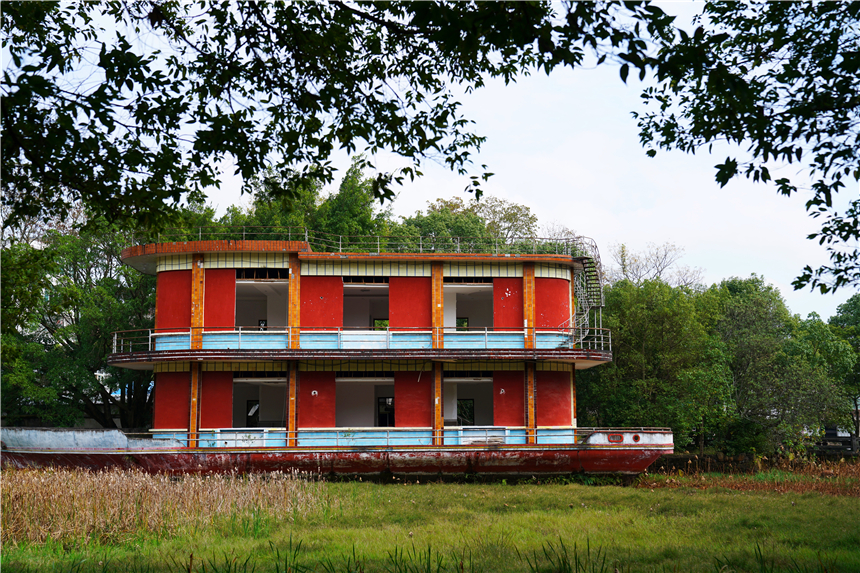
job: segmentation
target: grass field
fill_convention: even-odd
[[[645,476],[634,486],[523,482],[517,483],[370,483],[362,481],[331,483],[288,475],[168,478],[129,472],[2,471],[2,571],[125,571],[132,572],[181,571],[484,571],[489,572],[570,571],[751,571],[819,571],[860,572],[860,465],[854,463],[792,469],[772,469],[752,475],[698,475]]]

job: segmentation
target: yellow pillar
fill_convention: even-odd
[[[443,282],[443,263],[439,262],[431,262],[432,308],[432,345],[434,349],[440,349],[444,348],[444,305]]]
[[[190,365],[190,384],[191,382],[190,397],[189,436],[189,446],[193,448],[198,446],[197,434],[199,427],[199,405],[201,366],[200,362],[192,362]]]
[[[523,306],[524,310],[525,344],[525,349],[533,349],[535,346],[535,270],[534,263],[524,263],[523,268]]]
[[[288,323],[290,335],[290,341],[289,348],[296,349],[300,348],[300,328],[301,324],[300,317],[301,293],[300,289],[301,267],[297,254],[291,254],[289,258],[290,272],[288,318]]]
[[[440,362],[433,363],[434,371],[434,409],[433,432],[433,444],[443,446],[444,418],[442,392],[443,376],[443,364]]]
[[[292,360],[289,364],[288,394],[287,415],[288,413],[287,426],[287,443],[291,448],[297,445],[296,433],[297,427],[296,421],[297,409],[296,409],[298,374],[298,363]]]
[[[205,275],[205,271],[203,267],[204,259],[204,254],[194,254],[192,257],[192,280],[191,303],[191,350],[202,349],[202,333],[204,322],[204,304],[205,286],[204,281]]]
[[[527,444],[536,444],[536,433],[535,394],[535,364],[532,362],[526,362],[526,394],[527,416]]]

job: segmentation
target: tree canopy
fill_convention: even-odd
[[[811,216],[822,219],[821,230],[808,236],[827,246],[831,264],[815,269],[807,266],[794,282],[795,288],[818,287],[823,293],[848,285],[860,285],[860,252],[856,249],[860,233],[860,198],[856,191],[860,175],[860,5],[853,3],[771,2],[755,3],[722,1],[705,3],[698,27],[692,35],[680,31],[676,37],[665,41],[652,61],[660,85],[646,89],[643,95],[651,110],[638,116],[642,142],[653,157],[657,149],[677,149],[692,153],[723,140],[746,147],[746,156],[728,157],[716,167],[716,180],[724,187],[732,178],[743,175],[756,181],[774,182],[781,194],[790,195],[805,191],[811,192],[806,207]],[[773,176],[771,169],[778,163],[805,163],[800,177]],[[840,207],[836,194],[847,189],[849,199],[845,208]],[[811,188],[804,189],[797,179],[811,179]]]
[[[4,3],[2,14],[3,45],[11,60],[3,75],[2,158],[3,202],[10,207],[10,222],[38,215],[61,216],[79,201],[94,213],[147,226],[162,224],[186,196],[200,201],[206,188],[218,184],[217,161],[231,157],[250,192],[253,178],[268,167],[278,174],[270,194],[287,197],[315,182],[331,183],[334,169],[329,160],[334,149],[392,152],[412,161],[411,166],[375,177],[371,191],[377,198],[393,198],[392,184],[417,175],[422,161],[438,160],[465,176],[472,158],[484,140],[461,113],[453,89],[476,90],[491,76],[510,81],[535,70],[580,65],[589,51],[602,58],[611,53],[643,67],[646,43],[639,38],[646,30],[655,34],[672,23],[660,9],[639,3],[570,3],[558,12],[550,3],[348,2],[124,2],[117,0],[100,3]],[[476,189],[489,173],[471,175],[469,188]]]

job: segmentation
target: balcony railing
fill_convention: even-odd
[[[239,226],[212,225],[194,228],[167,229],[159,234],[139,237],[137,243],[161,243],[214,240],[233,240],[297,241],[306,242],[316,252],[332,252],[391,253],[398,252],[421,253],[538,254],[549,254],[591,257],[599,262],[599,255],[595,242],[588,237],[578,236],[541,237],[531,236],[502,238],[490,236],[466,237],[439,235],[420,236],[407,233],[385,236],[337,235],[295,227]]]
[[[325,448],[433,446],[434,431],[430,428],[393,428],[312,428],[290,431],[284,428],[231,428],[204,430],[193,432],[181,429],[159,429],[143,435],[128,434],[128,438],[146,440],[145,444],[152,449],[163,449],[191,447],[208,448],[279,448],[292,447]],[[639,446],[651,446],[671,441],[671,430],[663,428],[576,428],[570,427],[536,428],[493,426],[448,426],[438,432],[444,446],[474,446],[527,445],[529,434],[535,435],[535,445],[552,445]]]
[[[450,328],[414,328],[396,327],[383,329],[307,327],[234,327],[223,327],[152,329],[115,332],[113,336],[113,354],[141,352],[180,351],[194,349],[209,350],[284,350],[296,347],[303,350],[415,350],[432,349],[434,330],[443,334],[443,349],[482,350],[526,349],[526,340],[534,339],[534,349],[581,349],[607,352],[611,350],[611,332],[607,329],[589,329],[585,334],[577,329],[550,328],[497,329],[492,327]]]

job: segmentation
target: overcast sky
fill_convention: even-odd
[[[611,264],[610,246],[623,243],[633,251],[644,250],[648,243],[674,243],[686,251],[682,264],[703,269],[706,285],[731,277],[747,277],[756,272],[779,289],[792,312],[804,316],[815,311],[826,320],[857,289],[843,288],[834,295],[792,290],[791,282],[807,263],[814,268],[829,261],[825,249],[804,237],[820,228],[820,223],[806,215],[803,196],[782,197],[773,186],[736,179],[721,189],[714,179],[714,166],[735,150],[724,148],[691,156],[680,152],[659,152],[656,158],[648,158],[639,143],[637,125],[630,112],[640,108],[641,84],[635,79],[622,84],[616,67],[607,65],[594,69],[563,70],[524,78],[510,86],[495,81],[462,99],[464,115],[476,121],[476,132],[489,138],[474,164],[486,164],[495,175],[484,186],[485,193],[529,206],[543,224],[555,221],[597,241],[604,264]],[[407,217],[439,197],[463,196],[467,181],[437,165],[427,164],[422,179],[404,185],[394,205],[394,214]],[[226,206],[240,203],[239,182],[226,174],[222,191],[209,196],[221,213]],[[387,170],[406,164],[389,155],[372,158],[378,169]],[[795,176],[800,168],[796,163],[773,174]],[[843,202],[860,188],[848,189],[843,194]],[[350,159],[343,154],[338,163],[345,169]]]

